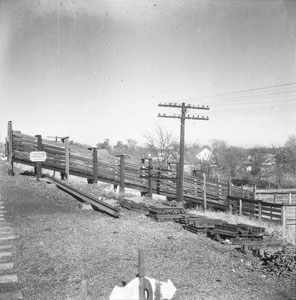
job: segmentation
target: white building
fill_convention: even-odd
[[[209,161],[211,159],[212,153],[207,147],[206,147],[202,149],[196,156],[197,159],[201,161]]]

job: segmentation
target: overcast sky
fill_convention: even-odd
[[[176,119],[157,118],[158,113],[179,114],[178,109],[157,107],[159,103],[172,102],[211,106],[208,112],[192,110],[188,114],[209,115],[210,121],[186,120],[186,143],[206,143],[214,139],[224,139],[231,145],[248,146],[263,145],[267,146],[282,145],[291,135],[296,134],[296,83],[296,61],[296,1],[273,0],[151,1],[58,1],[50,0],[28,1],[0,0],[0,140],[5,141],[8,120],[13,121],[13,128],[32,135],[39,134],[46,136],[69,136],[72,140],[93,145],[110,138],[111,144],[131,138],[143,143],[145,132],[153,132],[158,124],[179,136],[180,121]],[[207,98],[202,97],[248,90],[242,94]]]

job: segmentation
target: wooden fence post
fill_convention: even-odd
[[[41,177],[42,169],[42,162],[36,162],[36,175],[37,181],[39,181]],[[35,135],[36,138],[37,136],[37,151],[42,151],[42,136],[40,135]]]
[[[195,176],[194,181],[194,193],[197,197],[198,193],[198,186],[199,188],[198,181],[198,180]]]
[[[7,149],[8,161],[8,175],[10,176],[14,176],[13,165],[13,146],[12,148],[13,138],[12,121],[9,121],[8,123],[7,140],[8,145],[6,149]]]
[[[197,195],[197,187],[198,189],[197,180],[197,174],[196,170],[193,170],[192,173],[193,180],[193,184],[194,194]]]
[[[93,148],[93,181],[96,185],[98,181],[98,161],[97,152],[97,148]]]
[[[177,192],[178,188],[179,190],[178,184],[179,186],[179,163],[176,163],[176,197],[177,205],[178,207],[182,207],[183,206],[179,204],[177,197],[178,197]]]
[[[281,226],[282,224],[285,230],[286,222],[286,206],[283,204],[282,203],[281,210]]]
[[[159,169],[157,172],[157,176],[156,189],[156,193],[159,194],[160,194],[160,181],[161,173]]]
[[[65,137],[63,140],[63,141],[65,145],[65,171],[66,179],[67,183],[69,181],[70,169],[70,154],[69,141],[69,137]]]
[[[219,178],[217,178],[217,182],[218,194],[218,200],[220,201],[222,197],[222,191]]]
[[[253,189],[253,199],[256,200],[256,192],[257,188],[256,190],[256,184],[254,184]]]
[[[123,154],[119,156],[120,158],[120,186],[119,191],[122,195],[125,191],[125,159]]]
[[[232,196],[232,190],[231,183],[232,185],[231,181],[231,178],[229,178],[228,183],[228,196]]]
[[[153,165],[152,158],[149,158],[148,161],[148,196],[151,200],[152,199],[153,193],[152,187],[153,181],[153,177],[152,179],[153,173]]]
[[[243,215],[242,214],[242,206],[243,204],[242,199],[239,199],[239,216]]]
[[[203,208],[205,212],[207,208],[207,204],[206,191],[206,175],[203,171],[202,175],[203,173]]]
[[[98,167],[97,152],[97,148],[95,147],[90,147],[87,149],[92,151],[93,159],[93,178],[89,183],[97,184],[95,183],[97,183],[98,171]]]
[[[139,300],[145,300],[145,280],[144,282],[145,272],[144,259],[143,250],[138,250],[138,268],[139,286]]]
[[[228,196],[231,196],[232,196],[232,191],[231,182],[231,178],[229,178],[228,183]],[[228,210],[232,215],[232,206],[230,200],[230,198],[228,197]]]
[[[259,201],[258,206],[258,218],[261,223],[262,220],[262,205],[261,201]]]

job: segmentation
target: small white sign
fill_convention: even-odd
[[[30,160],[34,162],[41,162],[46,160],[46,152],[42,151],[32,151],[34,152],[30,152]]]

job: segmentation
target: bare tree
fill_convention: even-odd
[[[235,178],[242,167],[245,156],[245,154],[242,148],[232,146],[228,146],[226,142],[222,140],[214,140],[212,144],[213,161],[217,168],[220,172],[228,177]]]
[[[264,169],[263,168],[263,164],[266,160],[268,152],[268,151],[266,148],[262,147],[255,147],[257,148],[253,148],[250,152],[250,156],[251,170],[250,174],[252,175],[253,179],[253,184],[258,185],[258,184],[262,178],[263,173]],[[265,174],[266,176],[266,171]]]
[[[97,143],[96,146],[97,148],[102,150],[103,149],[107,150],[109,154],[111,152],[112,148],[112,147],[109,143],[109,139],[104,139],[106,140],[102,143]]]
[[[158,125],[156,129],[154,134],[152,133],[147,132],[144,136],[147,142],[147,147],[151,153],[151,154],[158,162],[160,167],[162,168],[166,168],[168,167],[168,163],[170,156],[175,154],[174,153],[176,152],[177,146],[178,145],[172,133],[169,132],[165,129]]]
[[[295,179],[296,177],[296,135],[291,135],[293,136],[290,136],[285,144],[286,149],[287,153],[288,166]]]

